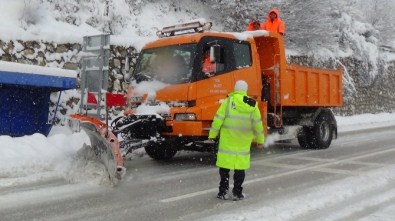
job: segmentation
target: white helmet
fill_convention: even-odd
[[[234,87],[234,91],[246,91],[247,93],[248,89],[248,85],[247,82],[246,82],[242,80],[239,80],[235,83]]]

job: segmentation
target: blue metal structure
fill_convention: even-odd
[[[29,135],[36,133],[48,134],[52,126],[49,122],[48,116],[49,116],[50,93],[53,92],[76,88],[77,83],[76,78],[36,73],[25,73],[9,71],[2,71],[1,62],[0,64],[0,135],[20,136]]]

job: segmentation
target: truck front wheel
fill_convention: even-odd
[[[153,142],[149,144],[145,147],[145,149],[146,153],[152,158],[156,160],[166,160],[170,159],[176,154],[177,150],[173,149],[171,143],[167,142],[156,142],[158,143]]]

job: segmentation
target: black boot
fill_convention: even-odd
[[[234,173],[234,187],[232,191],[233,195],[233,200],[235,201],[242,200],[246,197],[245,196],[243,193],[243,189],[242,185],[244,181],[245,177],[245,171],[243,170],[235,170]]]
[[[219,193],[217,194],[217,198],[224,200],[226,200],[228,199],[228,195],[227,195],[229,187],[229,174],[230,170],[228,169],[223,168],[219,168],[219,172],[221,180],[220,182],[219,189]]]

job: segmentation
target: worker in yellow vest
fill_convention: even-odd
[[[248,85],[245,81],[239,80],[234,87],[234,92],[230,93],[226,99],[222,103],[217,111],[209,133],[209,141],[214,139],[220,134],[217,158],[216,164],[219,168],[220,180],[219,191],[217,198],[225,200],[229,198],[227,193],[229,188],[229,174],[230,170],[234,170],[234,187],[232,191],[233,197],[235,201],[244,199],[243,189],[242,185],[245,178],[245,170],[250,167],[250,148],[254,138],[259,148],[263,148],[264,138],[263,125],[259,109],[255,100],[247,96]]]

